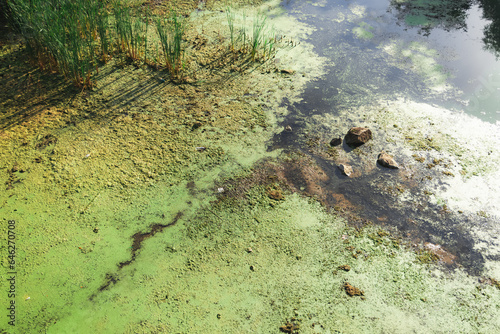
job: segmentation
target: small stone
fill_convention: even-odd
[[[292,131],[292,127],[289,125],[288,124],[285,128],[285,131],[290,132]]]
[[[345,164],[339,164],[338,167],[344,175],[349,176],[353,173],[353,171],[352,166]]]
[[[283,69],[282,68],[281,73],[288,74],[294,74],[295,72],[294,70],[288,69]]]
[[[387,168],[398,169],[399,169],[399,166],[393,158],[393,157],[388,154],[384,151],[382,151],[379,155],[377,161],[380,165]]]
[[[345,136],[344,140],[348,145],[356,147],[363,145],[371,139],[372,139],[372,133],[370,129],[361,127],[352,127]]]
[[[342,144],[342,138],[340,137],[336,138],[334,138],[330,141],[330,145],[333,146],[338,146]]]

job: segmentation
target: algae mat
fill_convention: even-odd
[[[450,273],[434,262],[435,252],[416,252],[393,230],[383,230],[367,222],[354,229],[345,219],[332,214],[314,198],[306,197],[284,180],[282,170],[294,165],[297,171],[315,175],[315,162],[299,155],[267,150],[269,140],[283,129],[277,124],[287,112],[282,100],[299,101],[306,83],[322,75],[326,60],[317,56],[306,40],[313,29],[282,13],[277,5],[269,4],[276,30],[293,38],[295,47],[281,50],[271,62],[250,65],[246,63],[213,65],[205,60],[218,57],[220,38],[228,29],[214,24],[226,20],[223,13],[207,10],[193,14],[193,20],[204,20],[206,26],[193,25],[187,35],[191,52],[186,63],[196,76],[190,84],[165,83],[163,72],[117,60],[101,70],[94,91],[77,92],[56,78],[26,68],[24,51],[15,42],[2,47],[2,87],[12,87],[2,91],[1,180],[5,188],[0,197],[2,272],[2,332],[17,333],[316,333],[496,332],[500,327],[498,282],[491,278],[479,280],[458,268]]]

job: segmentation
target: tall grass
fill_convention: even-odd
[[[113,8],[113,12],[115,20],[115,29],[117,37],[117,46],[119,50],[127,55],[130,59],[135,60],[141,59],[143,53],[146,54],[147,38],[147,21],[145,24],[140,17],[135,17],[131,15],[131,9],[121,4],[121,2],[116,2]]]
[[[185,27],[182,17],[178,15],[173,11],[168,18],[159,18],[155,21],[157,30],[162,48],[163,54],[165,61],[165,65],[167,69],[173,77],[178,77],[182,70],[182,65],[184,50],[182,43]]]
[[[100,58],[103,63],[107,62],[109,54],[111,53],[110,37],[109,30],[109,15],[106,10],[102,10],[97,13],[96,18],[96,24],[97,32],[99,36],[100,44]]]
[[[116,52],[121,53],[134,60],[144,59],[147,63],[147,41],[148,25],[146,16],[146,23],[139,17],[133,16],[130,8],[117,1],[113,2],[110,12],[102,0],[10,0],[9,4],[18,27],[25,40],[29,52],[35,62],[43,69],[59,72],[72,80],[79,87],[88,87],[92,85],[92,74],[98,70],[99,62],[106,62]]]
[[[230,49],[236,56],[239,54],[247,54],[251,59],[253,61],[270,59],[276,53],[276,46],[279,40],[274,32],[273,28],[268,25],[267,18],[264,14],[258,14],[253,18],[251,30],[251,36],[248,31],[246,13],[242,11],[239,32],[237,38],[235,35],[235,26],[236,16],[229,6],[226,9],[226,16],[229,30],[230,40]]]
[[[102,2],[97,0],[10,0],[9,4],[18,27],[25,39],[28,50],[40,67],[54,71],[58,71],[65,76],[72,79],[77,86],[83,87],[90,86],[92,73],[97,67],[98,49],[103,55],[109,53],[109,39],[107,27],[107,16]]]
[[[18,28],[26,41],[26,46],[34,61],[43,69],[59,72],[71,80],[78,86],[83,88],[92,86],[94,73],[98,71],[99,63],[106,63],[114,54],[121,54],[133,60],[157,66],[164,65],[174,79],[180,77],[183,71],[184,51],[183,39],[186,26],[183,17],[173,12],[167,17],[160,17],[153,20],[159,43],[150,47],[154,51],[148,62],[148,47],[149,11],[143,18],[119,0],[106,1],[100,0],[9,0],[9,5]],[[248,56],[253,61],[270,59],[275,51],[277,40],[269,26],[265,15],[259,14],[253,18],[253,27],[247,27],[247,18],[245,12],[238,16],[240,25],[236,30],[236,14],[227,6],[226,13],[231,43],[230,47],[235,57]]]
[[[264,30],[266,23],[267,16],[262,15],[258,14],[253,21],[253,33],[250,46],[250,51],[252,59],[254,61],[259,50],[262,46],[264,40],[267,40],[266,36],[264,36]],[[265,53],[265,47],[264,49],[264,55]]]
[[[234,24],[235,16],[234,12],[232,12],[230,7],[227,7],[226,10],[226,15],[228,23],[228,26],[230,31],[230,35],[231,49],[233,51],[235,50],[235,46],[236,42],[234,34]]]

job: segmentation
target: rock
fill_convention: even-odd
[[[345,164],[339,164],[338,167],[342,172],[344,175],[349,176],[353,173],[353,171],[352,166]]]
[[[292,127],[290,125],[286,125],[285,127],[285,131],[290,132],[292,131]]]
[[[336,138],[334,138],[330,141],[330,145],[333,146],[338,146],[342,144],[342,138],[340,137]]]
[[[352,127],[348,132],[345,137],[344,139],[347,144],[351,146],[355,146],[355,147],[363,145],[371,139],[372,139],[372,134],[370,129],[361,127]]]
[[[294,70],[288,69],[283,69],[282,68],[281,73],[286,74],[294,74],[295,72]]]
[[[384,151],[382,151],[379,155],[377,161],[381,166],[394,169],[399,169],[399,166],[393,158],[393,157],[388,154]]]

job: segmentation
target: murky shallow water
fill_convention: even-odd
[[[376,222],[395,227],[418,242],[439,244],[458,256],[458,262],[471,272],[480,273],[487,267],[497,273],[499,266],[485,263],[499,260],[498,242],[490,237],[498,232],[498,167],[494,167],[499,158],[495,145],[499,144],[498,77],[500,67],[493,53],[484,49],[483,31],[489,22],[482,18],[482,9],[475,4],[455,17],[441,13],[432,13],[424,9],[401,7],[394,1],[325,1],[313,3],[287,1],[284,5],[291,14],[317,28],[310,38],[319,55],[328,58],[328,73],[306,89],[301,102],[286,105],[290,113],[282,124],[292,126],[293,132],[284,131],[275,136],[271,149],[299,150],[313,157],[329,178],[320,184],[327,194],[323,199],[331,209],[339,205],[338,194],[360,209],[360,215]],[[340,158],[330,159],[327,153],[329,141],[335,137],[343,136],[351,126],[368,126],[374,133],[373,141],[355,150],[343,145],[338,151]],[[389,151],[403,167],[400,171],[386,170],[374,163],[380,150]],[[347,162],[358,171],[351,179],[341,174],[333,160]]]

